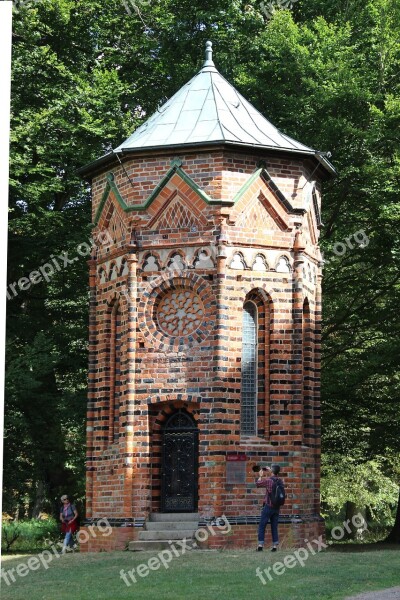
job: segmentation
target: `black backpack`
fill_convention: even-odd
[[[278,508],[283,505],[284,505],[286,496],[285,492],[285,488],[283,483],[281,479],[274,477],[273,480],[272,490],[270,494],[270,499],[271,503],[274,508]]]

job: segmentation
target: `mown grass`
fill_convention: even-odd
[[[48,569],[41,568],[28,574],[8,587],[2,578],[2,598],[10,600],[121,600],[136,598],[145,600],[338,600],[359,592],[389,588],[400,584],[399,549],[370,550],[363,552],[349,550],[345,552],[331,549],[309,557],[303,568],[298,564],[278,576],[273,573],[273,580],[263,585],[256,575],[256,567],[264,569],[281,560],[291,552],[287,551],[257,553],[249,550],[235,551],[194,551],[175,558],[169,564],[168,569],[161,567],[142,578],[137,576],[137,582],[128,587],[120,577],[121,568],[126,572],[142,563],[146,563],[156,554],[147,552],[139,553],[122,552],[89,554],[69,554],[53,559]],[[27,555],[3,557],[2,569],[8,570],[27,560]]]

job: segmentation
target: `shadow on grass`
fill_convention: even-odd
[[[372,543],[367,543],[361,544],[357,543],[333,544],[329,546],[329,551],[342,552],[369,552],[387,550],[400,551],[400,544],[389,543],[383,542],[376,542]]]

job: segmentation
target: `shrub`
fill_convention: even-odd
[[[59,525],[55,519],[50,518],[45,520],[34,519],[28,520],[3,522],[2,527],[2,552],[37,552],[45,549],[60,539],[60,529]]]
[[[380,457],[361,463],[350,457],[345,457],[338,455],[327,455],[322,457],[321,499],[323,508],[325,508],[325,516],[336,514],[340,519],[340,514],[347,502],[351,502],[357,507],[357,511],[368,511],[368,516],[367,520],[387,526],[393,525],[394,517],[394,511],[398,501],[398,484],[391,478],[384,474],[385,459]]]

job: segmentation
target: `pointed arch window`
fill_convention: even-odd
[[[255,436],[266,439],[270,438],[270,341],[272,322],[272,304],[271,299],[263,290],[253,289],[248,294],[243,305],[242,318],[242,345],[241,368],[241,408],[240,431],[242,436]]]
[[[308,299],[305,299],[303,305],[303,324],[302,322],[303,338],[302,348],[303,356],[303,443],[307,445],[312,442],[313,430],[313,384],[312,379],[313,345],[313,334],[311,320],[310,307]]]
[[[118,436],[119,408],[119,400],[121,380],[121,334],[122,330],[121,325],[121,315],[120,306],[117,301],[113,307],[111,313],[110,349],[109,362],[110,381],[109,420],[109,444],[117,440]]]
[[[257,308],[253,301],[246,301],[243,307],[242,326],[242,358],[241,363],[242,367],[241,378],[241,435],[257,435],[257,402],[258,380],[258,338],[257,315]]]

